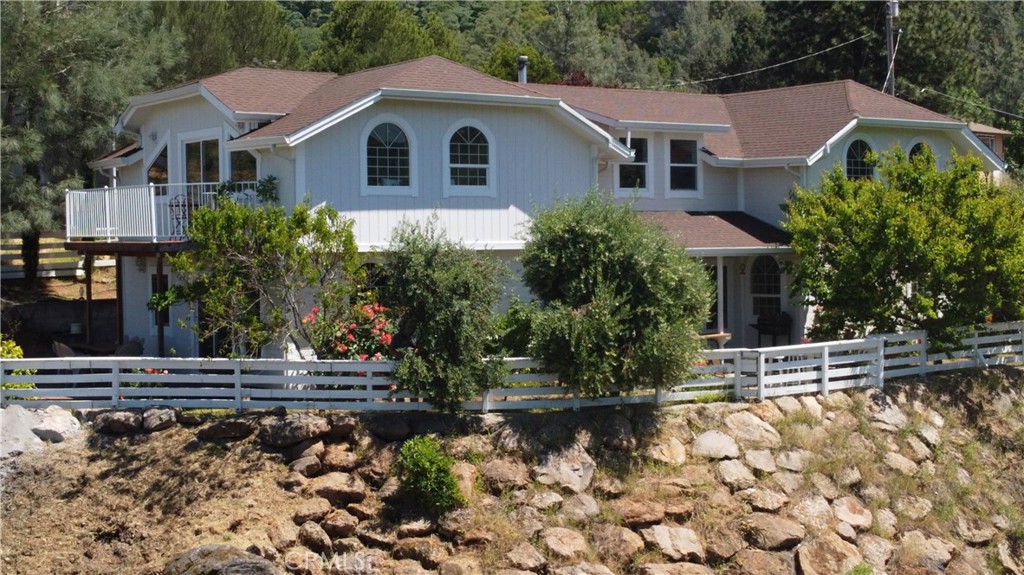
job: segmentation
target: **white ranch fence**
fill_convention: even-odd
[[[372,411],[405,411],[433,409],[424,399],[394,390],[390,374],[395,364],[385,361],[324,361],[94,357],[3,360],[0,370],[0,384],[34,383],[34,389],[2,389],[0,403],[36,408],[55,405],[71,408],[139,408],[158,406],[188,408],[243,410],[283,406],[290,409],[326,409]],[[598,398],[583,398],[575,390],[558,385],[557,376],[543,372],[540,362],[521,358],[504,359],[508,372],[504,388],[490,390],[463,405],[465,410],[482,412],[542,409],[571,409],[629,404],[657,404],[705,399],[761,400],[782,395],[821,393],[857,387],[881,387],[886,380],[966,368],[1024,363],[1024,322],[986,324],[970,331],[958,347],[946,353],[929,354],[925,332],[877,335],[862,339],[751,349],[705,350],[703,364],[695,367],[695,377],[670,388],[614,392]]]

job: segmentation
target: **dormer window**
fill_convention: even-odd
[[[667,162],[668,166],[668,188],[666,196],[670,198],[701,198],[700,185],[700,168],[698,160],[699,145],[697,140],[687,139],[669,139],[668,144]]]
[[[634,158],[630,161],[626,161],[617,165],[617,187],[619,195],[628,196],[635,194],[642,196],[649,196],[648,173],[649,162],[648,145],[648,139],[633,137],[628,144],[626,138],[618,139],[623,145],[628,145],[634,152]]]

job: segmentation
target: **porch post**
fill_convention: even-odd
[[[116,311],[117,333],[117,342],[119,345],[125,343],[124,336],[124,314],[123,310],[124,302],[123,265],[124,258],[121,254],[116,254],[115,273],[116,299],[117,300]]]
[[[94,255],[91,253],[87,253],[84,258],[84,268],[86,284],[85,323],[85,330],[86,342],[90,344],[93,343],[91,332],[93,320],[93,284],[92,280],[93,276],[93,271]]]
[[[158,345],[158,357],[164,357],[165,353],[165,336],[164,327],[160,319],[160,315],[156,314],[157,333]],[[157,266],[156,271],[158,286],[163,274],[163,252],[157,252]]]
[[[723,274],[724,272],[724,257],[720,255],[716,257],[716,274],[717,280],[716,284],[717,294],[716,310],[717,322],[717,333],[725,333],[724,326],[724,280]]]

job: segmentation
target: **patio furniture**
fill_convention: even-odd
[[[772,347],[776,346],[778,336],[785,336],[787,345],[789,344],[791,335],[792,325],[792,318],[788,313],[780,311],[776,313],[764,314],[759,315],[757,322],[749,325],[758,332],[758,347],[760,347],[762,336],[769,335],[772,339]]]

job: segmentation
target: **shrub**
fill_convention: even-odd
[[[0,334],[0,358],[7,359],[22,359],[24,356],[22,348],[14,341],[10,339],[4,339],[2,334]],[[35,384],[31,383],[10,383],[3,385],[3,389],[35,389]],[[37,370],[13,370],[11,375],[33,375]]]
[[[524,302],[515,297],[506,312],[495,316],[494,320],[496,335],[491,351],[496,354],[508,357],[524,357],[530,355],[530,345],[533,328],[539,309],[533,302]]]
[[[380,290],[380,300],[396,314],[398,326],[393,345],[400,358],[393,374],[401,389],[426,397],[435,408],[453,412],[465,401],[502,382],[503,367],[500,362],[488,361],[487,347],[494,338],[492,311],[499,299],[501,270],[499,264],[453,242],[437,229],[435,220],[423,225],[406,223],[395,229],[390,246],[383,259],[384,280]]]
[[[438,441],[428,436],[418,436],[406,441],[399,452],[396,467],[403,492],[422,505],[432,513],[441,514],[466,504],[452,470],[452,461],[443,451]]]
[[[534,324],[534,354],[565,383],[592,397],[614,386],[624,389],[665,386],[681,381],[700,356],[699,327],[706,321],[712,301],[712,287],[701,263],[685,254],[684,248],[673,247],[663,231],[642,221],[630,205],[614,203],[611,199],[592,191],[584,197],[563,202],[538,215],[531,228],[523,256],[524,281],[544,305]]]
[[[389,316],[387,308],[376,302],[353,305],[350,312],[339,319],[332,320],[321,316],[319,307],[314,307],[309,315],[303,318],[302,323],[312,339],[311,343],[319,359],[378,360],[392,357],[390,349],[394,332],[394,324]]]

